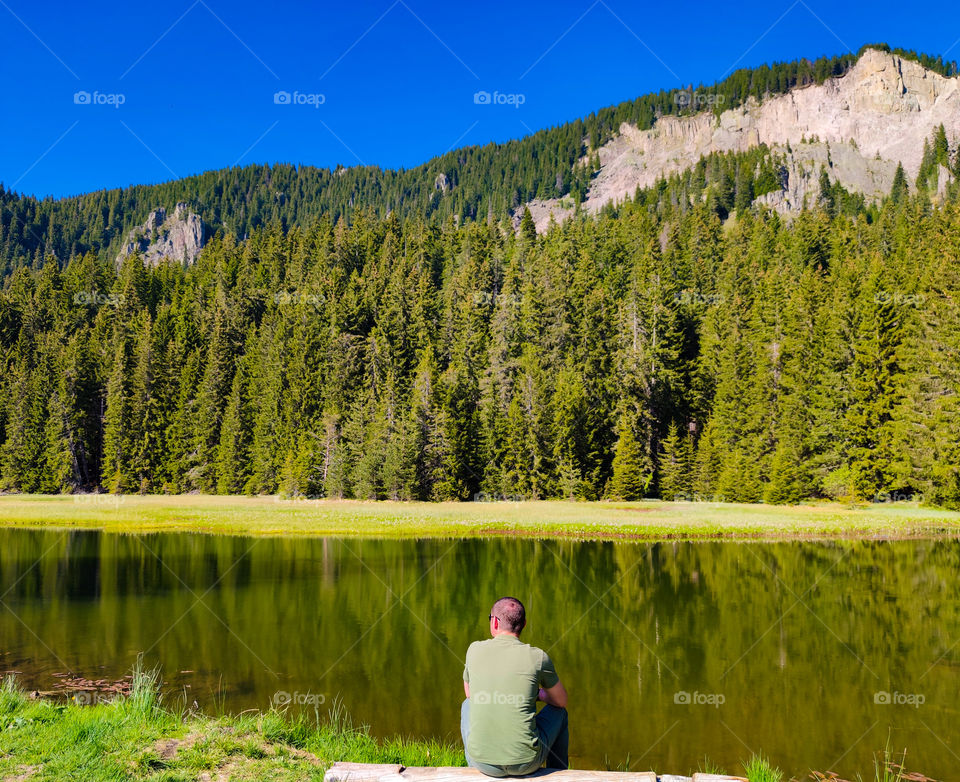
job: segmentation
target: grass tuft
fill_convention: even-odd
[[[698,766],[698,770],[700,773],[721,775],[725,773],[723,769],[718,764],[714,763],[705,755],[703,759]]]
[[[749,782],[780,782],[783,775],[782,771],[778,768],[773,767],[769,761],[761,755],[753,755],[750,760],[743,764],[744,772]]]

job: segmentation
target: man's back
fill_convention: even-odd
[[[464,679],[470,687],[470,728],[467,752],[470,757],[483,763],[505,765],[529,763],[538,756],[539,742],[536,720],[536,703],[539,689],[553,687],[560,680],[551,660],[542,650],[524,643],[512,635],[498,635],[491,639],[471,644],[467,652]]]

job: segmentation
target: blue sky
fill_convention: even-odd
[[[0,44],[4,85],[0,131],[0,182],[22,193],[60,196],[139,183],[151,183],[236,164],[286,162],[324,166],[367,164],[408,168],[454,147],[508,140],[654,90],[717,80],[735,68],[773,61],[840,53],[874,40],[960,59],[960,17],[941,6],[938,14],[900,3],[828,3],[819,0],[731,3],[632,3],[622,0],[450,3],[431,0],[359,0],[347,3],[254,3],[243,0],[179,0],[156,4],[107,2],[97,4],[0,0]],[[490,102],[475,102],[478,91],[491,94]]]

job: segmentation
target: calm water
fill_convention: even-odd
[[[908,766],[942,779],[955,779],[960,753],[957,695],[960,684],[959,544],[953,541],[748,544],[656,544],[541,542],[522,540],[392,542],[327,539],[254,539],[178,534],[117,537],[100,533],[0,530],[0,669],[19,671],[28,686],[51,689],[57,672],[69,671],[92,678],[121,677],[141,652],[162,666],[167,688],[209,707],[220,701],[228,711],[269,707],[272,697],[322,703],[324,713],[335,697],[377,733],[457,738],[463,654],[470,641],[485,637],[490,602],[502,593],[521,597],[528,609],[528,626],[523,639],[549,650],[570,693],[573,762],[581,768],[633,760],[633,768],[679,773],[694,770],[704,755],[731,770],[752,751],[763,751],[788,772],[805,778],[811,768],[848,774],[869,768],[871,753],[887,743],[908,748]]]

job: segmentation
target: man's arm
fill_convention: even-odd
[[[469,700],[470,694],[469,683],[465,680],[464,679],[463,684],[464,690],[466,698],[468,698]]]
[[[547,704],[560,708],[567,708],[567,693],[558,675],[551,659],[545,652],[539,651],[542,656],[541,669],[539,676],[541,684],[545,684],[553,680],[554,684],[548,687],[541,687],[537,696]]]
[[[541,688],[539,694],[539,699],[550,705],[560,708],[567,708],[567,693],[561,681],[558,681],[555,685],[549,688]]]

